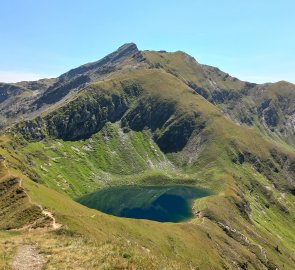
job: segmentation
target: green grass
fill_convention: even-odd
[[[148,177],[152,175],[163,175],[167,178],[170,175],[162,172],[169,169],[173,175],[173,167],[152,140],[150,132],[135,132],[123,133],[117,124],[108,123],[101,131],[88,139],[74,142],[70,141],[56,140],[49,139],[45,141],[28,143],[24,145],[20,151],[15,151],[9,146],[9,150],[14,152],[15,156],[22,157],[26,162],[31,164],[28,168],[29,171],[33,171],[36,176],[36,180],[40,180],[50,187],[73,197],[79,196],[96,189],[110,184],[127,182],[132,183]]]
[[[226,89],[230,92],[237,92],[245,87],[245,82],[235,79],[228,74],[223,72],[216,68],[199,64],[194,58],[187,54],[181,51],[174,52],[170,53],[161,53],[153,51],[144,51],[143,54],[152,67],[165,70],[167,72],[175,76],[182,81],[187,84],[193,83],[198,87],[203,89],[207,94],[211,93],[216,90],[216,86],[220,89]],[[208,79],[209,76],[211,80]]]
[[[284,264],[286,269],[291,269],[292,263],[288,257],[293,255],[293,237],[291,236],[294,210],[290,208],[291,216],[285,216],[286,224],[280,221],[283,217],[281,210],[274,204],[263,219],[268,218],[275,233],[268,231],[261,225],[261,219],[259,209],[269,201],[269,197],[262,193],[261,189],[256,189],[258,201],[254,200],[252,194],[243,194],[251,181],[259,182],[263,185],[270,185],[264,176],[255,172],[250,164],[239,165],[232,162],[232,158],[238,149],[252,151],[262,159],[268,159],[270,143],[261,139],[252,131],[253,137],[244,136],[244,128],[234,129],[232,133],[227,131],[234,125],[226,122],[216,122],[211,126],[212,130],[218,130],[218,135],[212,132],[200,158],[192,166],[184,167],[178,167],[165,157],[154,143],[152,148],[149,143],[150,133],[130,132],[125,142],[131,149],[129,153],[135,153],[135,159],[139,159],[137,153],[149,154],[152,161],[168,163],[167,167],[142,169],[141,165],[137,166],[138,171],[134,171],[133,165],[125,162],[126,155],[122,153],[117,155],[117,162],[130,165],[125,169],[126,175],[114,174],[118,167],[101,161],[104,155],[109,155],[113,148],[118,152],[120,142],[117,125],[111,124],[88,140],[74,142],[58,140],[50,140],[25,144],[16,157],[26,163],[27,155],[30,155],[34,163],[47,169],[49,176],[40,170],[41,178],[47,186],[33,182],[23,175],[24,185],[34,201],[53,211],[59,221],[75,232],[80,233],[93,241],[101,248],[107,240],[120,249],[108,258],[114,265],[120,253],[125,258],[124,254],[142,254],[142,248],[138,248],[132,243],[132,251],[125,251],[123,247],[126,242],[130,241],[150,250],[155,259],[155,269],[159,269],[162,260],[173,264],[175,268],[189,269],[189,264],[202,269],[221,269],[225,265],[230,266],[229,259],[241,262],[246,258],[251,262],[250,267],[262,268],[262,262],[256,258],[261,256],[260,246],[267,251],[267,258],[280,266]],[[60,193],[67,194],[74,197],[88,191],[82,184],[77,193],[68,193],[56,188],[55,184],[50,182],[56,172],[60,173],[59,164],[65,166],[64,175],[72,174],[77,182],[81,180],[84,175],[79,173],[83,167],[86,171],[97,166],[110,170],[115,169],[109,174],[114,178],[107,184],[149,184],[153,178],[159,179],[159,183],[172,183],[175,178],[193,180],[195,184],[212,189],[218,194],[195,202],[195,209],[201,212],[201,216],[189,223],[177,224],[166,223],[162,224],[149,221],[142,221],[112,217],[93,210],[88,209],[76,203]],[[252,210],[251,217],[254,227],[243,217],[235,205],[245,200],[249,202]],[[238,238],[239,234],[230,236],[215,222],[221,222],[247,236],[251,244],[244,245]],[[60,163],[55,162],[48,166],[48,159],[63,156],[64,152],[73,158],[71,160],[65,159]],[[94,151],[83,155],[84,151],[83,146],[90,144]],[[0,152],[7,155],[7,151],[14,152],[6,142],[6,146]],[[107,142],[103,141],[106,133],[111,131],[112,136],[108,138]],[[287,196],[285,203],[292,204],[293,197]],[[13,157],[9,157],[9,163],[18,165]],[[170,158],[177,161],[177,154],[171,154]],[[12,174],[21,174],[16,166]],[[236,146],[231,148],[229,142],[236,141]],[[275,248],[277,244],[283,253],[278,253]],[[133,265],[142,265],[137,261],[133,261]],[[153,149],[157,149],[157,154],[152,155]],[[89,188],[96,188],[104,185],[100,184]],[[177,264],[173,261],[177,253]],[[262,236],[267,242],[261,241]],[[255,147],[250,144],[255,142]],[[52,190],[51,184],[56,191]],[[87,178],[82,179],[87,182]]]

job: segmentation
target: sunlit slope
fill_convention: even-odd
[[[181,51],[169,53],[165,52],[148,51],[144,51],[143,54],[149,64],[153,67],[166,70],[168,73],[172,74],[181,80],[199,94],[212,103],[218,106],[235,121],[255,128],[264,135],[278,142],[290,144],[294,147],[295,129],[294,121],[295,85],[284,81],[274,83],[256,84],[248,82],[244,82],[231,76],[227,73],[222,71],[217,68],[200,64],[191,56]]]
[[[205,65],[199,63],[191,56],[182,51],[172,52],[143,51],[144,58],[145,56],[147,61],[153,67],[166,70],[169,73],[177,77],[198,92],[198,88],[200,90],[199,94],[204,95],[207,99],[210,95],[214,96],[217,92],[215,90],[227,89],[232,90],[239,90],[247,86],[247,83],[239,80],[228,75],[229,74],[222,71],[217,68]]]
[[[285,194],[284,198],[275,188],[268,189],[269,183],[267,179],[258,173],[254,179],[253,167],[245,164],[241,167],[236,167],[236,174],[233,178],[230,174],[218,174],[218,180],[228,183],[222,194],[213,196],[203,201],[196,201],[195,210],[200,211],[197,216],[192,222],[181,224],[158,223],[149,221],[115,218],[84,207],[74,202],[70,199],[40,184],[34,183],[17,170],[11,168],[11,172],[23,179],[23,186],[31,196],[32,200],[53,212],[59,222],[67,226],[69,230],[74,231],[86,236],[90,242],[83,244],[82,248],[90,247],[94,248],[105,247],[105,243],[108,242],[108,249],[100,252],[98,256],[94,254],[86,259],[91,270],[90,261],[106,260],[113,267],[120,263],[127,263],[136,267],[146,267],[152,259],[151,269],[157,269],[168,265],[173,269],[189,269],[193,267],[221,269],[226,265],[231,269],[235,264],[242,265],[247,264],[250,269],[262,269],[266,266],[273,269],[284,264],[286,269],[292,269],[294,252],[294,238],[292,232],[294,217],[294,206],[291,195]],[[63,233],[59,236],[43,234],[36,236],[41,246],[51,239],[64,238]],[[79,241],[79,234],[65,233],[73,236],[71,241]],[[279,203],[283,203],[288,211],[282,211]],[[57,243],[52,243],[51,250],[57,249]],[[242,181],[238,188],[234,180]],[[107,253],[107,250],[115,250],[111,253]],[[9,160],[12,164],[17,161]],[[248,185],[247,192],[244,185]],[[68,254],[69,258],[74,254]],[[212,179],[217,176],[211,175]]]
[[[108,216],[97,211],[88,209],[74,202],[70,199],[42,185],[32,182],[24,176],[19,175],[23,180],[23,184],[34,202],[39,203],[54,213],[59,222],[63,223],[67,229],[57,234],[36,234],[34,238],[43,250],[50,248],[52,256],[49,265],[54,262],[58,252],[67,254],[68,258],[75,257],[66,248],[56,242],[58,238],[68,242],[81,241],[81,253],[87,247],[98,252],[81,258],[84,263],[83,267],[88,264],[88,269],[97,269],[91,262],[106,264],[110,267],[115,267],[121,264],[137,267],[148,267],[152,269],[160,269],[168,266],[173,269],[188,269],[199,267],[203,269],[222,269],[226,266],[230,269],[236,264],[241,266],[246,263],[249,269],[263,269],[265,264],[271,269],[284,264],[286,269],[292,269],[292,262],[289,257],[292,249],[292,244],[287,248],[287,242],[273,238],[269,232],[258,229],[247,223],[223,196],[213,196],[202,205],[196,204],[196,209],[202,209],[200,216],[191,222],[182,224],[160,223],[150,221],[125,219]],[[224,213],[224,208],[231,209],[230,214],[231,221],[226,224],[221,220],[217,222],[208,210],[218,203],[218,211]],[[277,231],[282,236],[288,232],[287,218],[284,225],[284,233]],[[75,265],[70,259],[56,265]],[[276,212],[271,207],[265,215],[264,219]],[[278,221],[274,219],[275,228],[280,227]],[[81,235],[87,236],[85,240],[81,239]],[[16,170],[11,170],[15,174],[19,174]],[[277,244],[280,252],[275,250]],[[264,240],[261,243],[261,236]],[[235,227],[238,223],[240,227]],[[66,235],[71,235],[70,239]]]

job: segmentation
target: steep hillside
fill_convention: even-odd
[[[48,254],[47,269],[55,269],[164,269],[293,269],[295,261],[295,238],[293,232],[295,221],[295,154],[293,146],[294,123],[293,116],[294,85],[283,82],[273,84],[257,85],[240,81],[215,68],[199,64],[193,58],[182,52],[170,53],[164,52],[138,51],[134,44],[127,44],[100,61],[85,65],[70,71],[51,82],[50,86],[40,89],[40,94],[30,100],[33,109],[29,115],[26,111],[14,126],[10,125],[1,138],[0,153],[5,159],[2,163],[0,213],[4,229],[19,228],[32,224],[31,215],[20,224],[18,214],[33,208],[37,209],[34,226],[40,228],[29,232],[23,230],[15,235],[4,235],[13,251],[24,236],[31,243],[35,241],[44,254]],[[194,218],[182,223],[163,223],[114,217],[87,208],[73,201],[103,186],[130,185],[161,185],[184,184],[207,189],[212,195],[193,201]],[[47,209],[63,227],[52,231],[46,222],[37,221],[46,219],[41,209]],[[38,91],[32,83],[21,83],[23,91]],[[8,253],[6,261],[0,257],[0,263],[9,262],[13,253]],[[11,213],[17,213],[14,220],[9,217]],[[17,179],[14,184],[10,185],[11,179]],[[58,245],[62,240],[66,245]]]
[[[235,119],[250,126],[254,126],[264,134],[275,140],[282,140],[294,147],[295,129],[294,115],[295,109],[294,105],[295,95],[295,85],[283,81],[276,83],[259,85],[247,92],[241,99],[239,103],[232,101],[227,102],[223,106],[227,113]]]
[[[42,216],[42,212],[40,208],[36,205],[32,204],[29,197],[24,189],[21,184],[21,178],[11,175],[5,164],[5,160],[1,159],[0,162],[0,228],[2,230],[8,230],[20,228],[25,227],[29,228],[31,227],[46,226],[46,222],[45,217]]]
[[[199,64],[195,59],[183,52],[179,51],[174,53],[146,51],[142,53],[146,58],[148,63],[153,67],[163,69],[177,77],[209,101],[218,106],[235,121],[256,128],[268,137],[285,142],[294,146],[295,130],[294,119],[295,89],[295,85],[284,81],[276,83],[257,84],[241,81],[214,67]]]

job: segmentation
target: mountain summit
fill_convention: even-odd
[[[69,80],[81,75],[99,73],[107,67],[114,66],[114,67],[119,63],[125,60],[126,58],[131,57],[139,52],[136,45],[133,43],[127,43],[118,48],[116,51],[108,55],[102,59],[95,62],[89,63],[81,66],[77,68],[71,70],[60,76],[60,78],[65,80]]]

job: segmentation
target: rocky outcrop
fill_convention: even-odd
[[[158,128],[162,128],[165,123],[171,116],[175,112],[176,108],[174,103],[167,101],[165,102],[160,100],[156,100],[151,98],[143,98],[138,101],[137,106],[133,107],[126,113],[122,119],[122,125],[127,126],[132,129],[138,131],[145,129],[143,128],[148,128],[154,131]]]
[[[75,140],[87,138],[101,129],[108,121],[115,122],[119,120],[128,108],[125,99],[117,95],[112,95],[107,97],[101,96],[95,100],[91,100],[86,98],[71,104],[67,107],[62,108],[58,114],[49,115],[45,120],[47,123],[49,135],[66,140]]]
[[[266,124],[270,127],[276,127],[279,123],[279,116],[275,108],[274,107],[271,107],[267,108],[264,112],[264,119]]]
[[[200,133],[203,128],[205,127],[205,123],[198,123],[198,115],[186,115],[188,114],[177,117],[174,120],[173,118],[169,121],[167,121],[163,127],[163,130],[161,134],[155,137],[156,142],[164,153],[168,153],[177,152],[183,149],[187,143],[193,132]]]
[[[15,96],[19,96],[18,95],[25,91],[25,89],[21,87],[11,84],[0,83],[0,103],[1,103],[5,101],[11,97]]]

